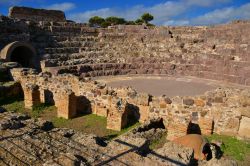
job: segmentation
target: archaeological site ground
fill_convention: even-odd
[[[35,9],[23,7],[11,7],[8,16],[0,16],[0,165],[58,166],[103,165],[125,166],[192,165],[211,166],[250,165],[250,21],[234,21],[230,23],[210,26],[156,26],[143,24],[139,25],[112,25],[104,28],[90,26],[85,23],[78,23],[66,20],[64,12],[55,10]]]

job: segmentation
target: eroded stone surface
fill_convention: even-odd
[[[239,132],[238,131],[239,136],[243,138],[247,138],[250,139],[250,118],[248,117],[243,116],[240,123]]]

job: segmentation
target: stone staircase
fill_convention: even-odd
[[[241,28],[247,25],[236,26],[232,24],[212,27],[168,27],[164,30],[170,33],[162,33],[166,36],[154,37],[159,35],[157,29],[142,30],[138,29],[134,31],[129,30],[129,32],[113,29],[102,29],[97,32],[96,30],[72,25],[63,27],[57,26],[48,28],[51,32],[54,43],[44,51],[50,55],[45,59],[46,67],[51,67],[59,73],[71,73],[77,75],[90,76],[126,74],[149,74],[186,75],[237,83],[248,85],[249,70],[248,67],[250,59],[248,55],[250,51],[249,41],[250,35],[247,35],[247,30]]]

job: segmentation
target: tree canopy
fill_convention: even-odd
[[[106,17],[108,18],[103,18],[99,16],[94,16],[89,19],[89,25],[95,27],[101,27],[105,28],[112,25],[119,25],[123,24],[130,25],[143,25],[141,24],[145,23],[150,26],[150,25],[154,25],[152,24],[148,23],[154,19],[154,15],[153,17],[150,13],[144,13],[141,17],[134,21],[128,21],[123,18],[114,16]]]
[[[97,16],[93,16],[95,17],[91,17],[89,20],[90,27],[91,26],[101,26],[105,21],[105,19],[104,18]]]
[[[142,20],[146,23],[147,23],[153,20],[154,18],[154,16],[149,13],[144,13],[141,17]]]
[[[112,25],[126,24],[124,23],[128,22],[123,18],[112,16],[110,17],[108,17],[104,20],[107,22],[111,24]]]

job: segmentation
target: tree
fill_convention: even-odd
[[[93,27],[99,26],[100,27],[105,21],[105,19],[101,17],[97,16],[93,16],[95,17],[91,17],[89,20],[90,27],[91,26],[95,26]]]
[[[147,24],[148,24],[148,22],[152,21],[154,18],[154,16],[149,13],[144,13],[141,17],[142,20]]]
[[[141,25],[145,22],[141,19],[138,19],[134,22],[138,25]]]
[[[110,26],[112,25],[108,22],[104,21],[101,25],[102,28],[108,28],[106,27]]]
[[[135,21],[128,21],[127,20],[126,25],[136,25]]]
[[[127,21],[123,18],[112,16],[110,17],[108,17],[104,20],[107,22],[111,24],[112,25],[116,25],[125,24],[126,22]]]

